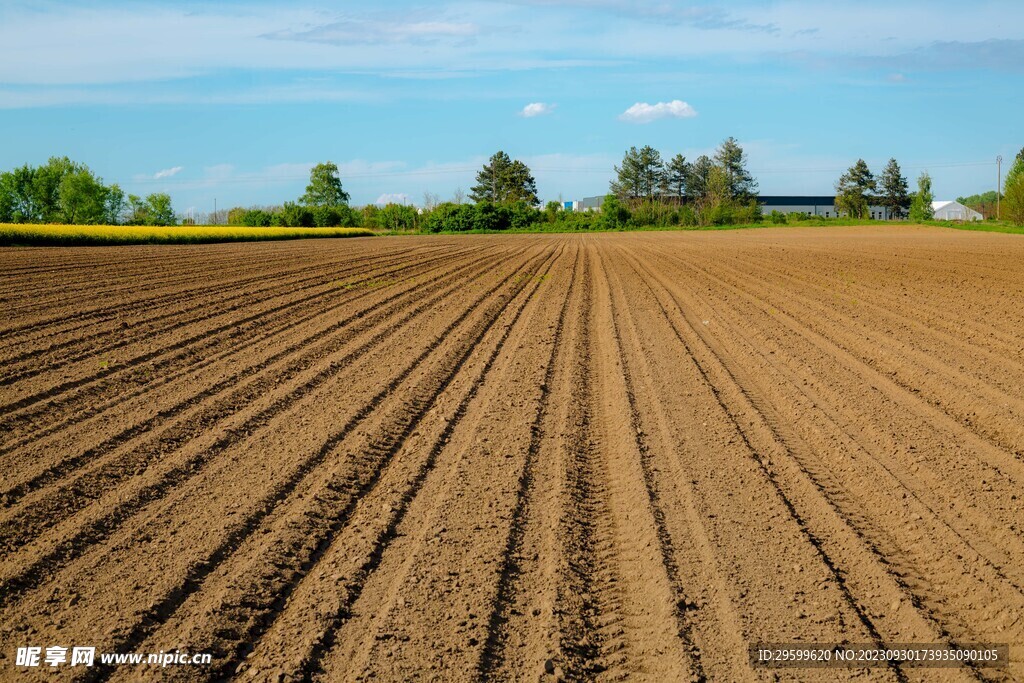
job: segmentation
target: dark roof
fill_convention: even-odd
[[[762,195],[757,197],[758,202],[763,205],[772,206],[813,205],[834,205],[835,201],[835,196],[768,196]]]

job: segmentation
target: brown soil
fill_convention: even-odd
[[[101,652],[211,652],[213,667],[63,668],[63,676],[88,680],[623,680],[1009,680],[1024,669],[752,669],[745,648],[755,642],[1011,643],[1017,660],[1024,649],[1024,240],[1006,235],[911,227],[318,241],[283,244],[0,250],[0,678],[50,678],[48,671],[15,669],[15,650],[26,645],[89,645]]]

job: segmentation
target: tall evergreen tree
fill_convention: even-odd
[[[687,193],[687,183],[691,170],[691,166],[682,154],[676,154],[669,162],[666,166],[664,176],[665,194],[675,201],[681,202]]]
[[[835,200],[837,211],[845,212],[849,216],[859,218],[867,217],[870,203],[874,200],[874,194],[877,188],[876,180],[863,159],[859,159],[846,173],[845,172],[835,184],[836,196]]]
[[[886,207],[891,217],[900,218],[904,216],[910,205],[911,201],[909,196],[907,179],[903,176],[897,162],[894,158],[889,160],[879,180],[880,200],[882,206]]]
[[[501,184],[511,165],[512,161],[508,154],[503,151],[497,151],[476,175],[477,184],[470,188],[470,197],[475,203],[488,202],[496,203],[502,194]]]
[[[731,198],[740,202],[746,202],[756,197],[758,190],[758,184],[746,167],[747,159],[745,153],[734,137],[729,137],[720,145],[715,154],[715,162],[725,173],[728,180]]]
[[[665,168],[660,153],[649,145],[639,149],[632,147],[624,154],[622,165],[615,167],[617,178],[609,184],[612,193],[624,199],[652,199],[659,195],[664,185]]]
[[[483,202],[502,203],[523,201],[530,205],[539,204],[535,180],[528,166],[519,160],[513,161],[505,151],[497,151],[476,175],[477,184],[471,188],[470,196],[473,201],[479,203]]]
[[[714,164],[710,158],[705,155],[700,155],[690,166],[686,181],[687,197],[694,201],[704,198],[707,193],[708,185],[710,174]]]

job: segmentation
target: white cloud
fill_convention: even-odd
[[[519,114],[525,118],[531,118],[552,113],[556,105],[539,102],[535,102],[526,105]]]
[[[184,167],[180,166],[176,166],[171,168],[158,171],[158,172],[153,175],[154,179],[158,180],[171,177],[178,174],[182,171]]]
[[[409,198],[407,194],[401,193],[383,193],[375,200],[374,204],[383,206],[389,204],[409,204]]]
[[[619,119],[627,122],[643,124],[666,118],[692,118],[697,116],[696,110],[686,102],[679,100],[674,100],[670,102],[660,102],[655,104],[641,103],[636,103],[619,116]]]

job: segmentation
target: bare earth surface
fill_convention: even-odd
[[[86,645],[103,652],[210,652],[212,666],[64,668],[61,677],[88,680],[653,680],[1003,680],[1024,676],[1024,669],[754,669],[746,646],[761,642],[953,643],[1010,642],[1015,659],[1024,658],[1024,244],[1018,236],[913,227],[859,227],[692,233],[352,239],[209,246],[2,250],[0,259],[0,679],[54,679],[47,671],[15,668],[18,646]]]

